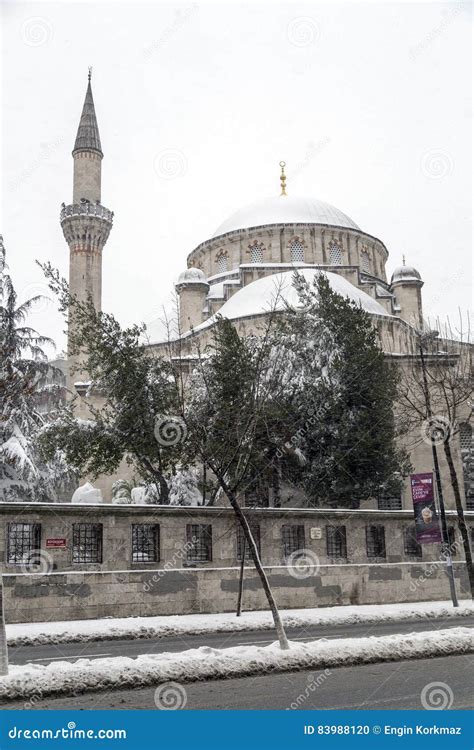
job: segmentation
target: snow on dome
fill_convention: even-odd
[[[300,304],[297,292],[293,284],[293,270],[281,273],[273,274],[256,280],[237,291],[219,310],[217,315],[233,320],[241,318],[262,315],[274,308],[278,310],[284,310],[288,305],[295,308]],[[370,296],[353,285],[343,277],[337,274],[317,269],[298,268],[298,272],[311,284],[318,274],[324,274],[328,280],[333,291],[357,303],[370,314],[388,316],[386,309],[378,302]],[[205,328],[214,323],[217,316],[213,316],[202,324],[194,329],[196,332]]]
[[[274,224],[320,224],[360,230],[356,223],[349,217],[337,208],[329,204],[314,198],[290,196],[278,196],[254,202],[245,206],[234,213],[223,222],[214,233],[213,238],[233,231],[241,229]]]
[[[402,265],[394,270],[391,279],[391,283],[403,282],[408,281],[421,281],[421,276],[418,270],[417,270],[412,266]]]
[[[207,284],[207,280],[205,274],[201,269],[195,267],[191,267],[183,271],[178,278],[177,285],[184,284],[194,284],[192,283],[201,284]]]

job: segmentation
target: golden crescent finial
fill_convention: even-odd
[[[284,161],[280,161],[279,165],[281,168],[280,180],[281,186],[281,191],[280,195],[283,196],[287,196],[286,189],[286,179],[285,170],[286,162]]]
[[[406,259],[404,253],[402,257],[403,266],[405,266],[406,262]]]
[[[88,69],[88,79],[89,83],[91,81],[92,71],[92,66],[89,66]]]

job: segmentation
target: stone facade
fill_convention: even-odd
[[[0,505],[1,526],[0,547],[8,622],[142,615],[232,611],[235,606],[239,573],[237,524],[233,513],[229,508],[186,508],[163,506],[86,506],[4,503]],[[261,557],[280,607],[309,607],[356,603],[411,601],[447,598],[449,594],[439,545],[425,545],[421,551],[408,547],[407,531],[413,527],[413,513],[409,511],[246,509],[249,522],[259,536]],[[10,562],[13,551],[10,524],[36,524],[40,546],[37,566]],[[74,524],[101,525],[101,562],[74,562]],[[135,562],[132,556],[133,526],[159,525],[155,560]],[[448,512],[448,526],[453,528],[454,557],[459,596],[467,596],[468,588],[464,573],[462,547],[453,512]],[[199,524],[211,526],[212,552],[208,561],[197,561],[188,526],[195,530]],[[245,606],[250,609],[265,608],[265,600],[253,567],[250,562],[245,571]],[[301,576],[291,563],[289,537],[299,550],[302,546],[313,567],[308,576]],[[326,529],[346,527],[344,556],[336,557]],[[374,526],[384,528],[385,550],[371,548],[369,529]],[[474,513],[467,513],[472,535]],[[49,546],[52,540],[65,543],[65,547]],[[289,536],[288,527],[301,529]]]

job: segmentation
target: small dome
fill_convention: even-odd
[[[177,285],[186,284],[186,285],[195,284],[208,284],[206,277],[204,273],[201,269],[194,267],[190,267],[181,273],[178,278]]]
[[[391,283],[415,281],[421,281],[421,276],[418,270],[417,270],[412,266],[406,265],[402,265],[394,270],[391,279]]]

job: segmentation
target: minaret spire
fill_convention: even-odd
[[[88,84],[82,112],[77,133],[73,151],[73,157],[77,151],[89,150],[94,151],[103,156],[98,125],[97,120],[92,92],[91,83],[92,68],[89,66],[88,75]]]

